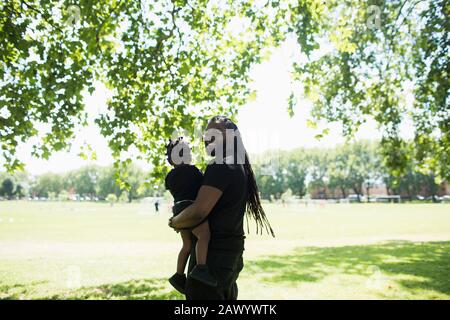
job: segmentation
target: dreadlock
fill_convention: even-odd
[[[274,238],[275,235],[273,230],[262,206],[258,188],[253,170],[251,165],[249,159],[247,152],[245,150],[245,158],[244,167],[247,178],[247,190],[246,211],[247,231],[248,229],[248,219],[249,217],[255,220],[256,224],[256,232],[261,234],[264,229],[268,234],[270,233]],[[210,121],[210,123],[215,123],[221,125],[225,129],[229,129],[238,130],[238,128],[234,122],[230,119],[224,116],[214,116]]]

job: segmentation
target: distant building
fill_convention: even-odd
[[[438,192],[438,196],[450,195],[450,184],[446,181],[445,181],[441,183]]]

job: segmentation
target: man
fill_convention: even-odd
[[[204,284],[189,277],[187,279],[185,289],[187,299],[237,300],[238,290],[236,281],[243,266],[244,236],[243,223],[244,213],[246,212],[257,222],[257,230],[264,228],[274,235],[260,202],[259,194],[252,168],[245,150],[238,150],[242,143],[237,127],[229,118],[218,116],[210,120],[206,129],[219,133],[205,140],[205,145],[210,154],[215,157],[215,161],[209,164],[205,170],[203,183],[193,204],[186,208],[178,215],[169,219],[169,226],[177,230],[182,229],[191,229],[206,220],[210,223],[211,237],[208,250],[207,264],[212,274],[216,277],[218,285],[213,287]],[[188,273],[196,265],[195,256],[195,240],[189,260]],[[232,138],[232,144],[226,134],[235,134]],[[239,151],[243,151],[244,157],[239,157]]]

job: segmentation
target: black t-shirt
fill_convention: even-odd
[[[247,196],[247,177],[243,165],[237,164],[214,164],[207,165],[204,175],[203,184],[214,187],[222,191],[222,195],[208,216],[211,232],[211,238],[209,246],[212,249],[216,249],[238,251],[244,250],[244,235],[243,220],[245,211]]]
[[[165,186],[167,190],[169,190],[173,197],[175,202],[183,200],[195,200],[197,195],[198,191],[202,184],[203,176],[200,170],[196,167],[192,165],[182,165],[172,169],[167,175],[165,181]]]

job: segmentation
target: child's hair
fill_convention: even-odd
[[[183,164],[187,164],[191,162],[191,158],[190,149],[188,143],[183,140],[183,137],[180,137],[175,140],[169,139],[169,143],[166,146],[166,154],[168,162],[173,166]],[[177,154],[173,154],[174,148],[177,147],[177,145],[179,150],[178,152],[178,156],[175,155]],[[173,159],[174,156],[179,159]]]

